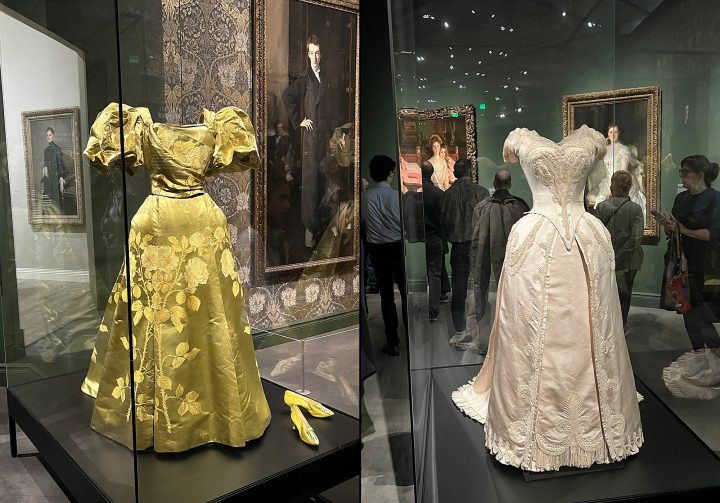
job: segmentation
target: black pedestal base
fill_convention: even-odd
[[[618,464],[604,465],[589,469],[569,469],[551,474],[539,473],[526,477],[521,470],[500,463],[485,449],[484,426],[462,414],[451,400],[451,392],[477,374],[480,366],[440,368],[412,372],[416,387],[428,383],[429,394],[426,404],[429,423],[425,430],[424,446],[419,446],[417,437],[415,452],[425,452],[425,475],[416,489],[420,488],[424,497],[436,496],[436,501],[477,501],[487,503],[570,503],[610,501],[656,502],[669,501],[720,501],[720,459],[647,388],[637,381],[637,390],[645,396],[640,408],[645,442],[637,454]],[[708,417],[707,421],[716,421],[715,417]],[[415,412],[420,408],[416,400]]]
[[[45,464],[69,495],[79,501],[173,501],[177,502],[218,501],[303,501],[359,474],[360,466],[359,421],[340,412],[325,420],[309,419],[320,440],[320,447],[313,448],[301,442],[291,427],[288,408],[282,401],[283,388],[263,379],[263,384],[273,419],[264,436],[239,449],[213,444],[177,454],[163,454],[144,452],[137,454],[137,480],[133,452],[90,429],[90,422],[94,401],[79,390],[85,373],[75,373],[7,389],[12,455],[18,454],[13,433],[16,422],[37,448]]]

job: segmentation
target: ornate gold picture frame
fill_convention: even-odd
[[[446,162],[449,180],[437,179],[441,188],[446,189],[448,184],[453,177],[452,170],[455,161],[460,158],[468,158],[473,165],[472,173],[473,181],[477,181],[475,108],[471,104],[437,109],[427,109],[405,108],[399,110],[398,115],[399,126],[402,192],[417,190],[422,183],[420,172],[420,162],[431,159],[434,155],[432,143],[440,142],[440,157]]]
[[[254,254],[256,284],[263,283],[267,274],[298,274],[310,267],[358,261],[359,254],[359,96],[359,8],[357,0],[257,0],[254,4],[254,116],[258,146],[262,162],[255,179],[255,219],[257,238]]]
[[[84,224],[84,207],[80,129],[80,107],[62,108],[22,112],[23,137],[26,166],[26,175],[28,214],[29,223],[34,226],[53,224],[78,225]]]
[[[648,243],[658,240],[658,224],[650,214],[651,210],[659,208],[659,169],[661,128],[661,94],[658,86],[624,89],[571,95],[563,97],[563,136],[585,124],[608,137],[610,128],[617,128],[611,133],[620,135],[614,144],[608,139],[608,152],[603,160],[597,162],[590,174],[586,191],[586,203],[593,206],[609,194],[609,178],[614,170],[625,169],[633,175],[633,187],[630,194],[630,199],[642,206],[645,218],[644,235]]]

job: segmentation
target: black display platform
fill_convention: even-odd
[[[522,470],[500,464],[486,449],[483,426],[462,414],[451,401],[451,392],[477,374],[479,366],[433,369],[430,375],[418,375],[413,378],[430,384],[429,399],[423,411],[430,415],[426,450],[426,466],[433,466],[434,476],[429,471],[421,485],[426,496],[433,492],[439,502],[466,501],[516,503],[569,503],[611,501],[657,502],[674,501],[720,501],[720,461],[711,450],[641,383],[637,383],[638,391],[646,397],[640,406],[645,442],[639,453],[613,469],[593,471],[526,482]],[[716,417],[708,417],[707,421],[717,421]]]
[[[285,389],[264,379],[263,384],[273,418],[263,437],[240,448],[212,445],[200,447],[178,454],[162,454],[143,452],[137,455],[137,484],[140,501],[156,502],[163,501],[184,502],[217,501],[301,501],[360,474],[359,421],[338,411],[329,419],[309,419],[320,441],[320,447],[314,448],[302,443],[291,427],[289,409],[283,402],[282,396]],[[132,451],[102,436],[89,427],[94,401],[79,390],[85,373],[79,372],[7,389],[8,407],[13,437],[15,421],[37,448],[41,458],[69,495],[79,501],[135,501],[134,462]],[[15,440],[11,438],[11,448],[16,451]]]

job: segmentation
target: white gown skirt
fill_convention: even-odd
[[[477,378],[452,393],[457,406],[470,417],[485,424],[485,444],[500,462],[532,471],[556,470],[563,466],[586,467],[592,464],[617,461],[637,452],[643,440],[634,380],[624,337],[614,272],[614,257],[607,232],[600,222],[589,214],[582,217],[568,249],[550,221],[539,214],[529,214],[516,224],[511,233],[498,291],[495,321],[491,334],[488,356]]]

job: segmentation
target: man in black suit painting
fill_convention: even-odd
[[[300,141],[302,156],[301,199],[301,218],[306,231],[306,246],[313,247],[322,231],[319,227],[319,203],[324,192],[320,186],[319,163],[327,154],[329,139],[334,129],[339,123],[334,111],[337,100],[333,95],[330,76],[321,67],[321,46],[318,37],[313,34],[306,40],[307,53],[310,64],[288,87],[283,94],[283,101],[290,122],[295,129],[300,131],[301,137]]]

